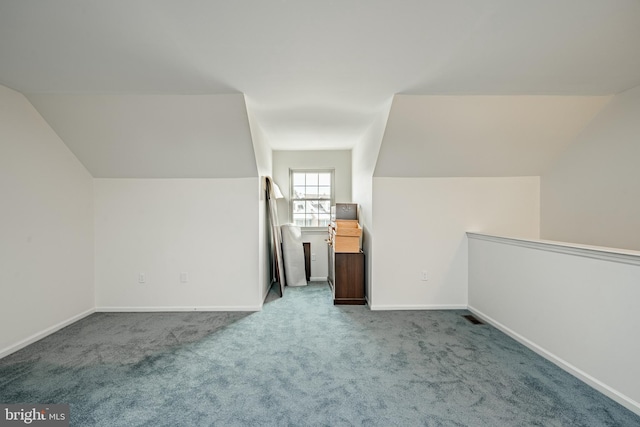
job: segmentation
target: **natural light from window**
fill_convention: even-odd
[[[329,225],[331,217],[330,215],[333,196],[333,182],[334,170],[291,170],[290,176],[291,190],[291,205],[292,219],[294,224],[301,227],[324,227]]]

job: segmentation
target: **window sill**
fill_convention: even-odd
[[[304,233],[309,234],[326,234],[328,229],[328,225],[324,227],[301,227],[301,231]]]

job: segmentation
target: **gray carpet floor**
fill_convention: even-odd
[[[333,306],[327,284],[315,284],[300,288],[287,288],[284,299],[270,297],[260,313],[96,313],[0,361],[0,403],[70,403],[72,426],[484,426],[640,426],[640,417],[629,411],[490,326],[472,324],[462,317],[466,311],[413,311],[373,312],[364,306]]]

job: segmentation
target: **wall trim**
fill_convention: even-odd
[[[96,310],[92,308],[69,318],[59,323],[30,336],[22,341],[0,350],[0,359],[20,350],[25,347],[38,341],[70,325],[96,312]]]
[[[310,282],[327,282],[328,280],[328,278],[326,277],[315,277],[311,276],[310,278]]]
[[[323,234],[327,235],[327,227],[301,227],[301,232],[303,235],[306,234],[316,234],[318,235]]]
[[[515,340],[574,376],[593,388],[640,416],[640,403],[635,401],[569,363],[530,340],[477,309],[469,305],[467,309],[482,320],[498,329]]]
[[[98,307],[94,310],[97,312],[177,312],[200,311],[204,312],[223,311],[262,311],[262,305],[256,305],[254,306],[195,306],[197,307],[189,306],[154,306],[122,307]]]
[[[545,251],[546,252],[553,252],[607,261],[640,266],[640,251],[636,251],[612,248],[601,247],[543,240],[536,240],[499,236],[468,232],[466,233],[469,238],[487,241]]]
[[[379,310],[381,311],[386,310],[451,310],[463,310],[467,309],[467,305],[463,304],[434,304],[432,305],[376,305],[370,306],[370,309],[374,311]]]

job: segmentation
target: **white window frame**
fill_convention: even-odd
[[[300,168],[302,169],[295,168],[297,169],[289,168],[289,215],[291,222],[295,224],[293,212],[294,210],[294,202],[301,200],[328,200],[326,199],[294,199],[294,181],[293,177],[294,173],[330,173],[330,191],[330,206],[335,206],[335,168],[320,168],[308,169]],[[301,229],[310,231],[319,230],[326,230],[326,225],[320,226],[302,226]]]

